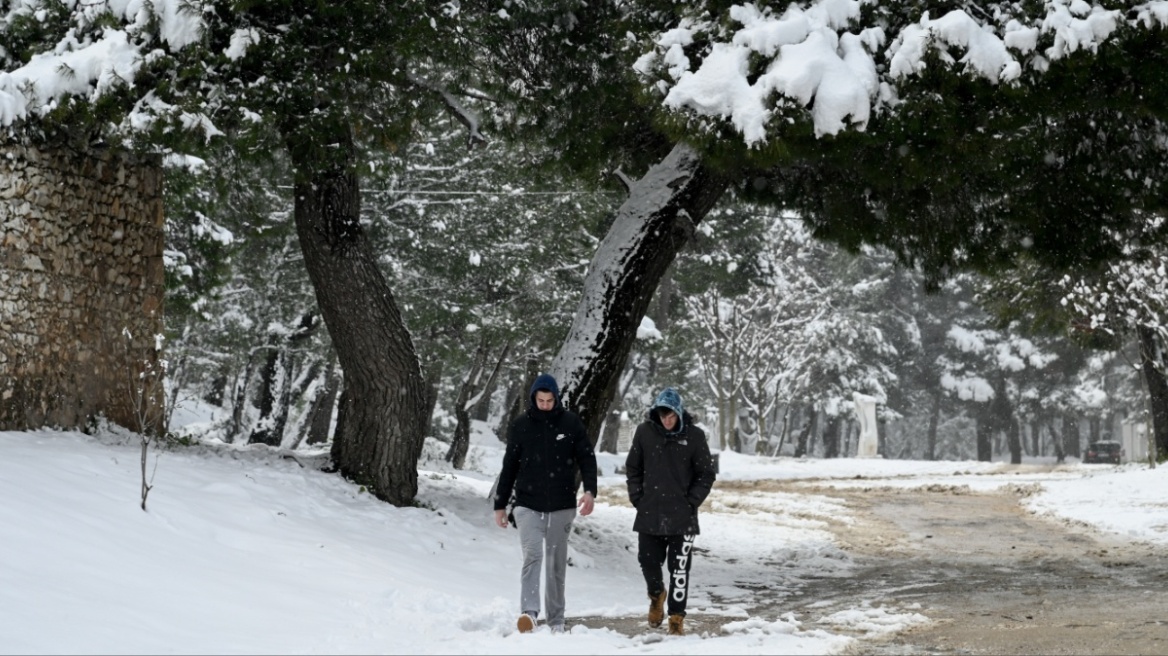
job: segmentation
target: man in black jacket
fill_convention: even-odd
[[[699,534],[698,509],[710,492],[716,476],[705,434],[684,411],[679,393],[672,388],[665,388],[658,396],[645,421],[636,429],[626,462],[627,484],[630,501],[637,511],[634,526],[639,535],[638,558],[647,586],[650,602],[648,620],[651,627],[659,627],[664,618],[664,608],[667,599],[669,618],[668,633],[683,636],[688,592],[688,577],[694,554],[692,550],[695,537]],[[662,573],[662,565],[667,562],[670,578],[667,597]]]
[[[531,406],[509,427],[508,442],[494,500],[495,520],[500,527],[507,528],[506,508],[514,492],[514,519],[519,530],[523,556],[521,575],[521,613],[517,622],[518,631],[525,633],[534,630],[540,607],[540,569],[546,552],[547,563],[544,607],[547,612],[547,623],[553,633],[564,631],[565,587],[568,537],[578,509],[582,517],[592,512],[597,490],[597,465],[592,445],[578,416],[562,406],[558,385],[552,376],[543,373],[533,382],[530,391]],[[577,469],[583,481],[584,495],[576,502]]]

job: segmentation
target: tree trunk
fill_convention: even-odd
[[[815,428],[817,413],[813,408],[808,408],[809,418],[802,428],[797,438],[794,456],[795,458],[803,457],[809,454],[809,438]]]
[[[726,189],[727,181],[705,168],[696,152],[685,144],[678,144],[664,160],[631,185],[629,197],[618,210],[616,218],[592,259],[582,296],[567,338],[552,363],[551,371],[561,385],[565,404],[579,414],[594,445],[612,396],[641,321],[665,271],[692,235],[695,227]]]
[[[285,381],[282,352],[278,335],[269,334],[260,372],[259,388],[252,401],[259,413],[259,418],[253,426],[246,443],[255,443],[275,446],[279,446],[279,438],[273,436],[272,425],[274,412]]]
[[[444,361],[431,357],[424,368],[425,416],[425,425],[423,435],[431,435],[433,416],[440,393],[442,376],[444,369]]]
[[[1066,455],[1063,437],[1058,433],[1053,420],[1047,423],[1048,430],[1051,435],[1051,442],[1055,452],[1057,464],[1064,464]]]
[[[329,356],[324,385],[312,403],[306,423],[307,428],[306,439],[307,444],[319,444],[327,442],[337,396],[340,386],[340,376],[338,375],[335,351],[331,351]]]
[[[1065,454],[1074,457],[1081,457],[1081,438],[1080,433],[1079,418],[1075,415],[1069,413],[1064,416],[1063,435],[1063,446]]]
[[[621,415],[620,402],[618,398],[614,398],[607,417],[603,427],[602,435],[599,445],[599,451],[615,454],[618,452],[618,447],[621,423]]]
[[[983,415],[976,422],[976,437],[977,461],[988,462],[992,461],[992,451],[993,421]]]
[[[464,469],[466,456],[469,449],[470,423],[474,409],[482,403],[486,396],[486,391],[493,385],[502,366],[506,360],[511,347],[510,343],[505,344],[491,372],[484,382],[483,375],[488,362],[489,343],[485,335],[481,340],[469,372],[465,379],[455,403],[456,427],[454,437],[445,459],[457,469]]]
[[[510,426],[525,410],[529,400],[528,395],[529,387],[539,373],[539,359],[535,353],[529,353],[525,359],[525,369],[520,378],[514,381],[509,389],[507,409],[501,418],[497,433],[499,440],[506,443]]]
[[[664,335],[670,326],[670,311],[673,301],[675,286],[674,279],[676,267],[672,262],[667,268],[657,289],[652,302],[651,316],[658,331]],[[656,380],[659,364],[657,350],[650,350],[648,357],[647,376],[650,381]]]
[[[369,489],[376,496],[397,506],[411,504],[417,493],[417,460],[421,451],[426,423],[425,386],[414,346],[360,222],[359,184],[354,164],[356,151],[347,123],[324,120],[314,126],[315,131],[297,121],[283,126],[296,176],[294,191],[294,217],[305,264],[346,381],[340,402],[340,416],[331,452],[334,467],[346,478]]]
[[[942,397],[942,393],[938,391],[934,396],[934,402],[930,416],[926,446],[925,459],[931,461],[936,460],[937,431],[941,409]]]
[[[244,417],[247,405],[248,390],[250,386],[256,359],[256,353],[253,349],[249,354],[247,363],[241,378],[237,377],[235,386],[232,395],[232,419],[229,425],[228,436],[230,441],[234,442],[239,434],[243,431]]]
[[[839,417],[829,416],[825,424],[823,436],[824,450],[824,458],[836,458],[840,456],[840,436],[841,422]]]
[[[1011,456],[1011,464],[1022,464],[1022,447],[1020,423],[1012,417],[1007,428],[1007,440]]]
[[[1168,455],[1168,381],[1165,376],[1165,357],[1159,341],[1153,330],[1142,325],[1137,330],[1140,344],[1141,370],[1148,396],[1151,418],[1148,426],[1154,436],[1155,452],[1152,457],[1157,461]]]
[[[259,396],[260,417],[253,429],[248,441],[278,447],[282,444],[289,414],[291,399],[300,395],[292,391],[292,383],[295,366],[294,350],[314,334],[319,324],[316,320],[316,313],[303,314],[298,328],[283,341],[274,334],[269,340],[270,346],[265,364],[261,373],[261,390]]]

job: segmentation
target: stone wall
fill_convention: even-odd
[[[156,422],[161,410],[161,385],[147,381],[145,397],[140,392],[140,371],[158,368],[155,335],[162,332],[162,302],[164,293],[162,175],[159,159],[106,150],[83,153],[67,150],[37,150],[19,146],[0,146],[0,430],[20,430],[44,426],[83,427],[96,414],[137,431],[141,407],[149,410]]]

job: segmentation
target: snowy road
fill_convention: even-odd
[[[1037,490],[1035,486],[1018,485],[991,492],[974,492],[964,486],[933,485],[915,488],[817,487],[817,483],[769,483],[775,490],[812,492],[838,499],[850,509],[852,521],[833,523],[832,528],[855,566],[850,576],[802,580],[792,589],[779,591],[753,611],[762,614],[790,609],[808,626],[861,599],[871,604],[916,609],[934,622],[854,647],[854,653],[913,654],[1162,654],[1168,652],[1168,567],[1165,548],[1129,542],[1113,535],[1103,535],[1086,526],[1039,517],[1025,511],[1018,501]]]
[[[1080,524],[1037,516],[1025,510],[1019,500],[1037,491],[1037,485],[1024,483],[975,492],[965,485],[926,484],[919,486],[882,487],[879,481],[754,481],[719,481],[707,523],[714,524],[716,515],[742,511],[717,504],[718,496],[737,499],[809,494],[829,499],[847,510],[828,524],[842,553],[837,568],[811,568],[770,555],[760,563],[766,567],[740,567],[740,555],[726,553],[715,545],[700,554],[716,591],[708,593],[713,609],[738,604],[753,617],[775,617],[790,614],[806,629],[818,628],[860,639],[848,652],[859,654],[1168,654],[1168,559],[1168,548],[1127,541]],[[878,622],[883,608],[899,617],[916,612],[932,621],[898,633],[881,632],[850,615],[863,608]],[[609,628],[650,641],[659,639],[639,615],[625,618],[603,617],[579,618],[584,625]],[[686,619],[692,631],[717,634],[722,626],[738,618],[698,611]],[[721,598],[717,589],[751,590],[751,597]],[[794,551],[788,555],[796,560],[807,553]]]

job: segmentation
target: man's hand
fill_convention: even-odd
[[[580,516],[586,516],[592,513],[594,506],[594,500],[592,494],[589,492],[585,492],[578,503],[578,512]]]
[[[500,509],[495,511],[495,523],[500,527],[506,529],[510,525],[506,516],[506,509]]]

